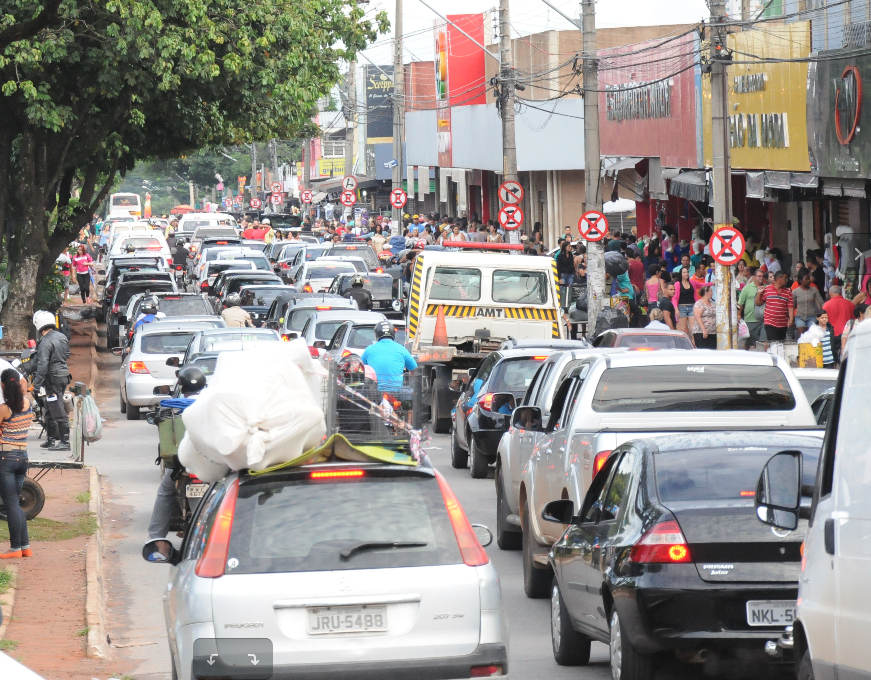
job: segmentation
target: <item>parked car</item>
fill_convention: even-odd
[[[266,286],[254,284],[242,286],[239,291],[241,299],[241,306],[250,316],[255,327],[261,327],[266,319],[266,315],[270,306],[275,299],[282,294],[293,289],[288,286],[278,286],[272,285]]]
[[[312,262],[307,262],[301,265],[291,283],[299,290],[303,292],[315,292],[328,291],[336,276],[342,273],[356,274],[356,270],[353,264],[340,262],[321,263],[320,259]]]
[[[370,245],[363,243],[340,243],[336,244],[331,244],[327,253],[328,256],[345,256],[360,257],[365,261],[369,271],[374,272],[380,268],[380,264],[377,255]]]
[[[205,266],[200,270],[199,279],[195,282],[194,291],[208,294],[219,274],[230,270],[241,273],[255,270],[254,263],[249,260],[214,260],[205,263]]]
[[[359,311],[356,302],[352,299],[321,295],[312,295],[306,298],[296,298],[287,308],[281,321],[267,321],[266,326],[277,331],[283,340],[289,340],[299,337],[306,323],[313,314],[322,311],[337,310]]]
[[[415,677],[448,678],[509,675],[508,636],[498,576],[448,483],[426,461],[418,466],[360,463],[328,463],[287,468],[263,474],[231,473],[208,489],[181,549],[171,548],[165,539],[145,544],[142,555],[147,561],[171,564],[164,608],[173,675],[181,680],[230,673],[215,656],[222,643],[257,636],[271,652],[271,677],[327,677],[349,679]],[[476,527],[480,534],[490,538],[486,527]]]
[[[777,639],[795,619],[805,522],[786,532],[773,532],[759,523],[754,506],[755,488],[760,469],[777,451],[790,450],[810,462],[801,482],[812,485],[821,443],[817,436],[753,430],[744,432],[716,431],[645,437],[622,444],[610,454],[579,506],[566,499],[546,503],[541,518],[560,532],[547,560],[550,583],[552,641],[555,660],[562,665],[583,665],[588,663],[592,639],[610,646],[612,679],[653,680],[655,653],[670,652],[679,660],[705,664],[712,674],[730,666],[784,662],[784,655],[776,646]]]
[[[112,349],[121,345],[124,338],[125,328],[127,321],[127,308],[131,298],[138,293],[177,292],[175,281],[156,280],[135,281],[117,286],[108,313],[106,321],[107,339],[107,349]]]
[[[369,270],[364,258],[359,257],[326,254],[318,260],[325,263],[328,262],[343,262],[352,264],[358,273],[367,273]]]
[[[364,279],[364,289],[369,291],[373,299],[373,311],[379,311],[389,318],[404,319],[405,306],[401,290],[401,282],[392,278],[389,274],[380,274],[373,271],[363,275]],[[338,275],[329,287],[328,292],[337,295],[345,295],[351,290],[354,273],[344,273]]]
[[[592,343],[594,347],[618,347],[640,349],[695,349],[686,333],[676,330],[661,330],[638,328],[621,328],[607,330],[598,335]]]
[[[325,355],[335,361],[353,354],[360,357],[367,347],[376,341],[374,332],[375,322],[363,321],[347,321],[338,327],[330,341],[327,345]],[[400,344],[405,344],[406,331],[405,322],[391,319],[395,334],[394,341]]]
[[[553,524],[540,522],[542,508],[549,501],[567,497],[579,506],[595,473],[602,467],[609,453],[624,442],[653,433],[724,429],[794,428],[815,429],[816,424],[803,390],[785,360],[772,355],[745,351],[665,350],[649,352],[626,351],[592,358],[587,367],[574,371],[557,389],[547,423],[538,407],[521,406],[512,413],[512,425],[533,439],[531,455],[521,474],[520,504],[525,593],[531,597],[546,597],[551,593],[544,555],[563,532]]]
[[[462,469],[469,466],[473,478],[486,478],[490,464],[496,461],[497,448],[504,432],[508,430],[510,416],[516,401],[521,398],[542,364],[555,350],[529,347],[529,349],[501,350],[492,352],[475,368],[469,369],[468,380],[463,382],[452,416],[451,445],[451,467]]]
[[[384,315],[376,312],[350,310],[346,309],[336,310],[317,310],[309,316],[299,335],[306,343],[313,358],[318,359],[325,353],[327,344],[341,325],[347,321],[366,321],[374,324],[385,319]]]
[[[248,271],[240,272],[228,270],[219,274],[209,291],[208,301],[212,304],[214,312],[220,314],[223,309],[223,302],[227,295],[234,293],[238,293],[240,288],[245,285],[267,285],[284,286],[282,280],[270,272]]]

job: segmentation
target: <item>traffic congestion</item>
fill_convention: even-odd
[[[584,244],[567,235],[555,251],[477,239],[475,227],[415,216],[395,235],[318,220],[275,230],[268,218],[206,212],[168,221],[102,219],[82,235],[76,259],[96,273],[89,308],[105,328],[105,349],[116,357],[118,394],[106,403],[128,421],[148,421],[136,433],[159,458],[142,557],[166,584],[165,595],[142,606],[162,610],[172,678],[558,677],[554,668],[605,665],[613,680],[691,673],[753,677],[772,672],[809,678],[809,669],[839,659],[823,632],[834,625],[832,603],[851,583],[849,561],[830,580],[833,546],[863,540],[860,530],[832,521],[845,501],[858,522],[860,489],[847,501],[832,495],[838,484],[862,485],[861,456],[834,467],[835,444],[859,438],[867,403],[860,374],[870,326],[855,322],[839,337],[839,368],[793,368],[783,343],[746,341],[745,350],[706,350],[706,280],[678,282],[695,296],[691,327],[664,261],[643,267],[656,243],[614,230],[607,260],[612,303],[590,324],[584,316]],[[519,621],[541,599],[541,635],[550,634],[552,661],[515,672],[511,648],[531,632]],[[39,311],[33,320],[43,337],[36,349],[33,384],[68,352],[56,315]],[[764,300],[765,333],[780,321],[770,298],[788,287],[770,266],[771,285],[749,295]],[[46,406],[48,450],[63,450],[70,437]],[[494,564],[493,551],[519,554],[515,562]],[[472,523],[463,507],[470,502],[487,523]],[[9,559],[28,556],[13,534]],[[695,276],[706,269],[706,255],[696,258]],[[742,287],[755,286],[752,266]],[[492,499],[481,513],[483,490]]]

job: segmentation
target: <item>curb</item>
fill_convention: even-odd
[[[103,541],[102,514],[102,500],[99,473],[95,467],[87,466],[90,474],[89,489],[90,493],[89,510],[95,516],[97,528],[87,546],[86,555],[86,602],[85,606],[86,624],[88,628],[86,657],[90,659],[106,659],[108,655],[107,635],[105,629],[105,608],[104,579],[102,559]]]
[[[96,320],[92,320],[93,322],[91,333],[90,354],[91,352],[91,365],[90,384],[87,386],[93,395],[95,392],[95,387],[97,380],[98,371],[97,360],[97,344],[98,340]]]
[[[0,623],[0,640],[4,639],[6,631],[12,620],[12,614],[16,592],[15,583],[17,579],[18,569],[18,564],[10,564],[6,566],[6,570],[13,574],[12,585],[8,591],[0,596],[4,604],[0,605],[0,611],[2,611],[2,623]]]

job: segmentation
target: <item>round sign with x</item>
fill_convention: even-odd
[[[715,231],[711,239],[710,246],[710,253],[716,262],[722,265],[728,266],[736,264],[742,257],[745,247],[745,240],[742,234],[736,229],[732,227],[726,227]]]
[[[608,221],[603,213],[596,211],[588,211],[582,215],[578,223],[578,228],[581,236],[591,242],[596,242],[604,239],[607,234],[608,228]]]

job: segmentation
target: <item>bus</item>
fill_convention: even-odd
[[[141,217],[142,213],[141,200],[139,195],[131,193],[115,193],[110,196],[108,218],[127,216]]]

